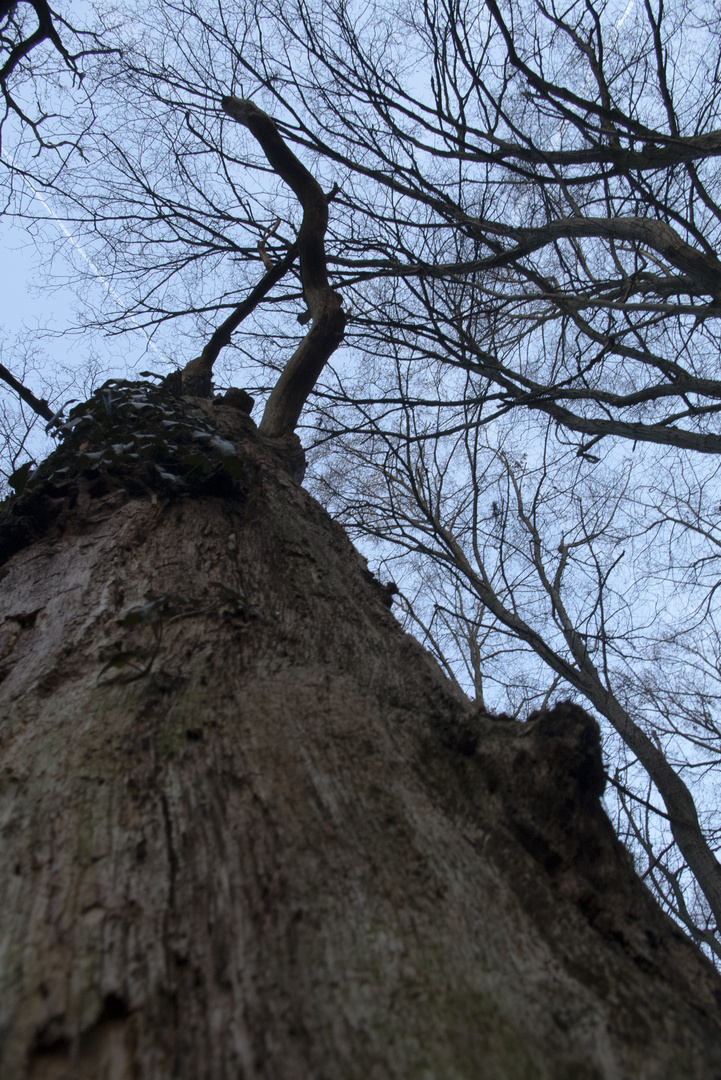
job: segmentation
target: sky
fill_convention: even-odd
[[[4,253],[0,265],[0,326],[2,330],[3,362],[13,371],[13,356],[17,339],[36,339],[51,361],[68,362],[77,357],[79,342],[76,336],[59,337],[60,331],[67,330],[72,324],[75,299],[69,287],[55,286],[52,291],[39,285],[39,281],[44,274],[43,258],[34,247],[23,229],[6,218],[0,218],[0,244]]]
[[[110,377],[129,377],[128,366],[137,370],[159,369],[147,351],[147,341],[140,332],[108,340],[96,329],[73,333],[77,303],[73,289],[61,281],[69,267],[59,259],[49,269],[46,253],[39,253],[23,228],[12,222],[10,217],[0,217],[0,362],[38,397],[49,399],[53,410],[83,399]],[[20,459],[14,460],[14,451],[3,452],[0,474],[7,474],[21,460],[29,458],[40,461],[53,449],[54,441],[46,434],[43,422],[35,424]],[[2,412],[0,442],[4,446],[5,428],[12,430],[16,422],[13,417],[17,403],[13,391],[6,387],[0,393],[9,399],[10,413]],[[98,280],[95,299],[100,303],[105,299],[106,289]],[[24,373],[26,346],[32,355],[33,367]],[[0,480],[0,498],[4,493],[4,485]]]
[[[49,297],[42,300],[32,293],[33,283],[40,261],[38,254],[31,248],[23,230],[4,218],[0,218],[0,240],[2,244],[3,256],[0,266],[0,323],[5,341],[11,340],[24,329],[35,328],[38,324],[38,317],[41,305],[48,305]],[[67,320],[71,296],[55,297],[50,305],[53,310],[53,322]]]
[[[74,367],[92,353],[107,376],[126,374],[127,366],[143,361],[141,366],[153,368],[152,359],[148,358],[146,337],[141,333],[124,335],[116,339],[108,339],[95,329],[79,334],[70,332],[75,323],[76,298],[72,288],[61,283],[68,266],[59,258],[53,266],[54,281],[47,276],[46,254],[40,254],[23,228],[0,216],[0,248],[3,254],[0,264],[0,327],[3,363],[13,371],[13,354],[18,340],[34,340],[51,363],[67,364]],[[97,302],[105,299],[106,288],[100,278],[95,286]]]

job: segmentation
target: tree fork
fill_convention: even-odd
[[[187,363],[180,373],[180,387],[182,392],[196,396],[211,397],[213,367],[221,350],[230,343],[232,334],[242,321],[250,315],[275,284],[279,282],[291,267],[298,254],[297,244],[293,244],[284,257],[268,270],[260,281],[213,333],[200,355]]]

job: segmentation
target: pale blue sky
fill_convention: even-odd
[[[38,252],[23,229],[6,218],[0,218],[0,245],[3,255],[0,265],[0,329],[2,333],[3,361],[12,371],[16,339],[34,340],[51,363],[67,364],[76,367],[92,353],[109,374],[124,374],[127,365],[133,366],[142,360],[142,367],[153,367],[152,360],[146,353],[147,340],[140,332],[109,340],[96,330],[60,335],[75,324],[76,298],[71,287],[49,283],[46,258]],[[105,287],[98,281],[94,300],[103,303]],[[61,280],[64,268],[61,262],[56,262],[57,280]]]

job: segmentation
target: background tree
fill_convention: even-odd
[[[93,123],[92,99],[83,92],[84,63],[108,53],[109,47],[102,42],[100,34],[112,24],[101,27],[93,5],[86,5],[85,18],[55,10],[44,0],[3,0],[0,4],[0,96],[2,100],[0,135],[1,173],[7,207],[14,205],[13,196],[23,202],[23,180],[33,189],[36,183],[46,186],[49,177],[61,171],[65,161],[76,152],[82,153],[82,138]],[[31,160],[44,152],[50,160],[50,174],[35,171]]]
[[[88,165],[69,162],[63,174],[65,215],[128,304],[95,315],[95,324],[120,332],[141,323],[179,349],[192,319],[199,351],[220,321],[232,320],[261,272],[290,267],[298,229],[298,209],[219,103],[229,89],[273,112],[285,137],[310,153],[325,191],[337,184],[327,244],[333,290],[340,290],[350,314],[342,359],[325,369],[304,418],[323,493],[350,529],[414,553],[400,572],[408,613],[465,687],[464,658],[487,706],[517,710],[575,692],[608,720],[609,768],[618,786],[619,826],[660,897],[700,942],[716,953],[721,910],[713,768],[718,763],[716,636],[714,628],[719,386],[715,321],[718,316],[718,21],[714,7],[573,5],[563,13],[533,2],[510,9],[489,2],[482,11],[450,3],[388,11],[376,6],[166,4],[134,15],[115,62],[105,57],[94,76],[93,100],[103,116],[102,132],[85,147]],[[273,281],[215,369],[223,380],[241,365],[244,384],[256,395],[270,392],[284,349],[305,339],[291,316],[306,318],[297,272],[292,286]]]

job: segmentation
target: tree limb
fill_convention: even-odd
[[[297,240],[303,291],[313,322],[311,328],[285,367],[268,400],[259,429],[265,435],[275,437],[293,433],[302,409],[326,362],[343,339],[346,317],[342,309],[340,296],[331,289],[328,281],[324,241],[328,218],[327,199],[318,183],[292,152],[281,137],[273,120],[252,102],[234,97],[224,97],[221,104],[226,114],[244,125],[258,141],[271,166],[296,194],[303,208],[303,219]]]
[[[0,378],[4,381],[39,415],[48,422],[52,421],[54,415],[47,402],[43,399],[38,399],[35,395],[13,376],[7,368],[0,364]]]
[[[38,26],[28,37],[20,41],[10,52],[3,66],[0,70],[0,84],[5,86],[7,80],[22,59],[28,55],[37,45],[46,40],[50,40],[53,46],[62,57],[70,70],[77,74],[77,65],[63,44],[53,20],[53,12],[45,0],[27,0],[28,4],[33,8],[38,19]],[[13,14],[13,9],[16,5],[3,2],[0,6],[0,19]]]
[[[203,397],[210,396],[213,366],[222,348],[229,344],[232,333],[240,324],[257,306],[275,284],[282,278],[292,265],[298,253],[298,244],[293,244],[284,257],[268,270],[261,280],[213,333],[200,355],[189,362],[181,372],[181,384],[183,392]]]

